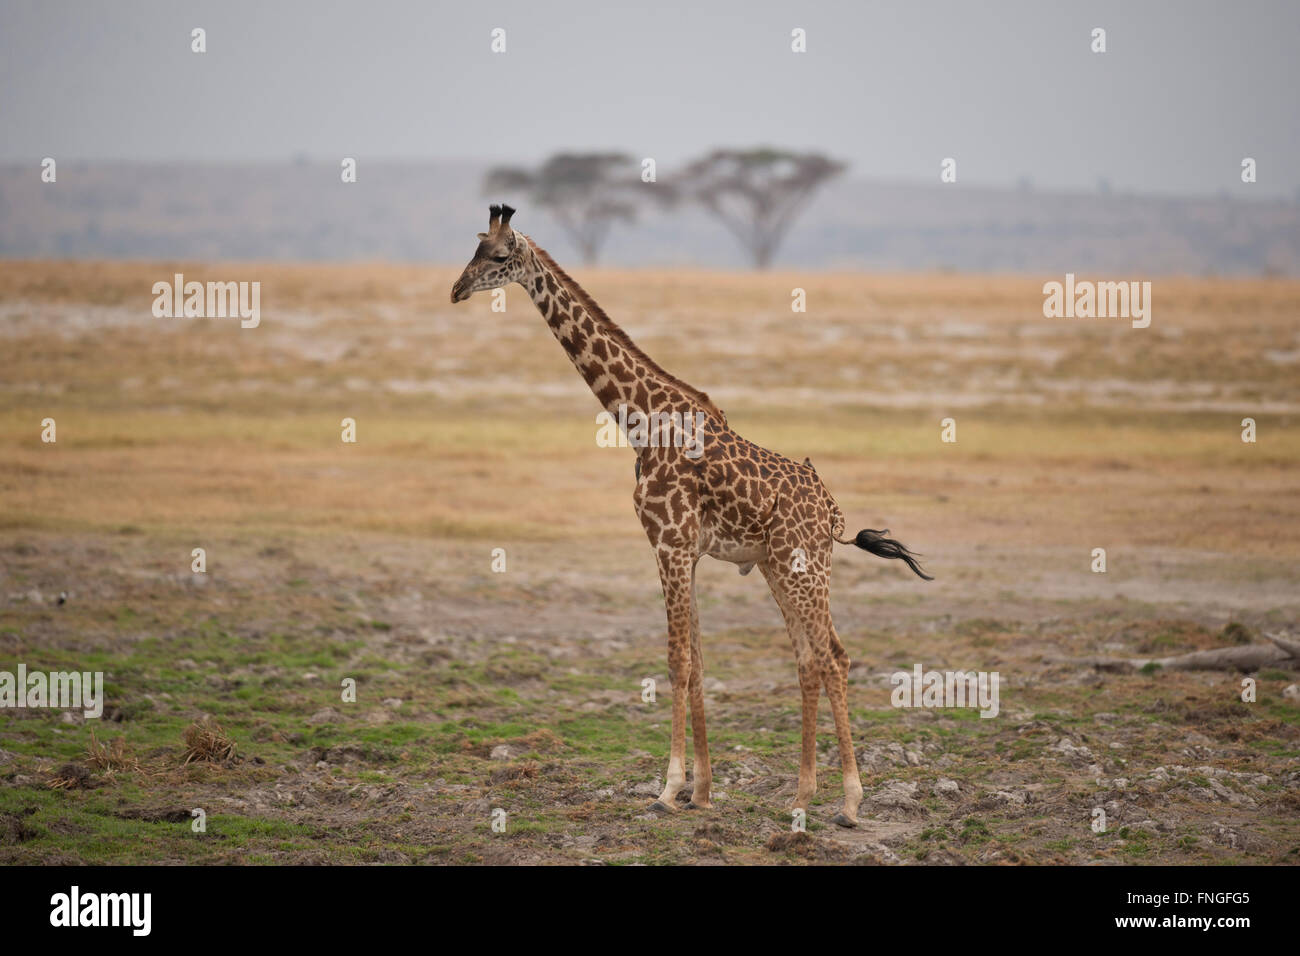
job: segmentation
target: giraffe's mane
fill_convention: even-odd
[[[704,410],[712,414],[722,423],[726,424],[726,417],[704,392],[676,377],[661,367],[640,348],[623,329],[616,324],[584,289],[558,265],[552,257],[529,237],[525,236],[531,248],[545,266],[553,272],[557,278],[610,337],[617,341],[619,345],[642,361],[650,370],[664,381],[680,390],[688,397],[700,403]]]

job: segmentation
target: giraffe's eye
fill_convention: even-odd
[[[508,255],[501,255],[492,257],[493,261],[500,263],[503,263],[507,261],[509,257]]]

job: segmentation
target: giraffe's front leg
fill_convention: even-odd
[[[687,700],[690,694],[691,646],[693,612],[694,570],[698,557],[700,522],[694,492],[663,472],[643,470],[633,497],[637,511],[655,552],[666,608],[668,639],[668,667],[673,690],[670,755],[664,789],[652,809],[676,812],[676,797],[685,784],[685,732]]]
[[[690,695],[690,710],[694,751],[693,782],[693,794],[689,806],[694,809],[711,809],[711,766],[708,749],[704,710],[703,681],[703,666],[697,601],[694,592],[694,573],[692,573],[691,630],[691,663],[688,683]]]
[[[689,630],[676,634],[670,622],[668,657],[670,677],[673,689],[670,755],[664,790],[651,809],[667,811],[677,811],[676,797],[685,785],[684,761],[685,757],[685,730],[690,660]],[[671,620],[672,609],[670,604],[669,615]]]
[[[687,549],[668,547],[660,540],[657,550],[661,580],[665,599],[668,629],[668,665],[673,694],[670,754],[664,789],[652,809],[677,811],[676,798],[685,783],[685,732],[687,705],[690,692],[693,585],[693,572],[696,556]]]

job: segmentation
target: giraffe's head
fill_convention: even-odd
[[[489,231],[478,234],[479,243],[474,255],[451,290],[451,303],[463,301],[476,292],[503,287],[513,282],[521,281],[529,274],[530,258],[527,240],[508,224],[515,210],[507,205],[491,205],[490,210]]]

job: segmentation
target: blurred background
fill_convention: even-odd
[[[960,2],[837,4],[660,2],[651,7],[503,2],[486,9],[446,3],[213,3],[45,4],[17,0],[0,11],[0,256],[21,257],[460,261],[481,223],[484,192],[522,208],[519,224],[564,259],[593,254],[580,234],[596,234],[595,253],[610,265],[755,265],[759,209],[789,170],[752,162],[743,180],[768,176],[756,194],[733,188],[735,229],[711,205],[724,178],[696,175],[715,149],[821,159],[830,166],[796,197],[765,260],[798,268],[1047,272],[1124,269],[1149,274],[1296,274],[1300,264],[1300,134],[1295,98],[1300,7],[1290,2],[1000,3],[992,10]],[[48,155],[59,163],[57,189],[41,182],[38,164]],[[341,183],[342,158],[357,160],[357,183]],[[207,52],[191,53],[190,31],[205,29]],[[956,160],[956,183],[940,183],[940,163]],[[1256,160],[1257,182],[1242,182],[1241,161]],[[529,172],[532,181],[489,176],[503,168]],[[1094,28],[1105,29],[1106,53],[1092,52]],[[794,29],[805,30],[806,53],[791,52]],[[654,159],[656,183],[641,182],[643,160]],[[558,182],[583,187],[565,197],[545,188]],[[491,51],[495,29],[504,30],[504,53]]]

